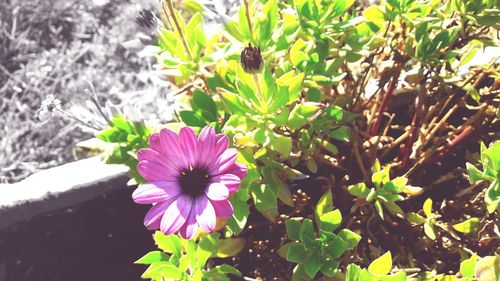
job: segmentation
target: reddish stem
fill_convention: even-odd
[[[372,136],[376,134],[379,128],[383,114],[384,111],[387,106],[389,99],[392,95],[392,94],[395,89],[397,82],[399,74],[399,71],[397,74],[393,76],[385,94],[380,105],[379,109],[377,113],[377,117],[376,121],[372,127],[370,133]]]
[[[412,119],[410,131],[410,134],[404,149],[404,156],[402,162],[402,167],[404,168],[407,166],[410,154],[412,151],[412,146],[415,140],[416,133],[417,131],[417,127],[419,124],[418,120],[419,120],[418,116],[420,111],[420,104],[419,99],[417,96],[415,103],[415,111]]]
[[[460,145],[476,131],[476,128],[471,126],[467,126],[463,131],[452,139],[449,144],[439,151],[438,150],[434,159],[436,160],[440,160],[453,149]]]

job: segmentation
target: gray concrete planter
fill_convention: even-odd
[[[93,157],[39,172],[18,183],[0,185],[0,281],[63,281],[114,280],[127,281],[138,280],[145,267],[132,263],[154,247],[152,233],[143,226],[142,220],[149,206],[136,205],[131,199],[132,187],[127,187],[127,167],[119,165],[109,165],[102,163],[98,157]]]

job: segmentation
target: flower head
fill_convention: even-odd
[[[61,111],[61,101],[53,95],[49,93],[42,102],[40,107],[37,112],[37,116],[39,120],[44,121],[46,121],[56,114],[56,112]]]
[[[244,70],[249,73],[259,71],[262,64],[262,57],[260,47],[253,47],[249,42],[249,45],[243,49],[243,50],[240,56],[240,61],[242,65]]]
[[[200,227],[206,232],[214,231],[217,217],[230,217],[233,213],[233,208],[227,197],[239,189],[241,180],[245,177],[247,172],[246,167],[236,162],[237,152],[235,148],[228,148],[229,142],[228,138],[222,134],[215,134],[215,130],[210,126],[205,126],[197,138],[192,128],[186,127],[182,128],[178,134],[168,129],[162,129],[160,133],[153,134],[149,140],[149,148],[141,149],[138,153],[139,162],[137,166],[138,173],[149,182],[139,186],[132,195],[134,202],[141,204],[154,204],[145,217],[144,224],[149,229],[159,229],[167,235],[179,231],[184,238],[191,239],[198,231]]]
[[[143,9],[139,12],[139,16],[136,19],[136,23],[142,28],[148,30],[153,29],[156,25],[156,18],[154,14],[151,10],[147,9]]]

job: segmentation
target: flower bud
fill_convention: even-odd
[[[242,50],[240,61],[241,63],[243,68],[247,73],[251,73],[259,71],[261,67],[262,63],[262,57],[260,47],[253,47],[249,42],[249,45]]]

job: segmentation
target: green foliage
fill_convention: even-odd
[[[407,220],[414,225],[422,225],[423,223],[423,228],[425,233],[430,239],[435,240],[436,238],[434,227],[436,224],[436,215],[432,211],[432,199],[427,198],[423,205],[424,217],[418,214],[413,212],[407,213]]]
[[[119,115],[112,118],[108,128],[96,134],[97,138],[106,142],[114,144],[113,148],[104,155],[104,162],[111,164],[124,164],[129,167],[131,176],[138,184],[144,181],[138,173],[136,169],[138,162],[136,155],[137,151],[148,146],[148,140],[151,133],[143,121],[132,121],[128,120],[123,116]]]
[[[497,280],[500,275],[500,256],[488,256],[481,258],[476,254],[472,254],[468,259],[463,260],[460,264],[459,273],[461,275],[461,279],[454,275],[435,274],[431,272],[426,272],[421,275],[421,280],[426,281],[456,281],[461,280],[465,281],[482,280]]]
[[[481,180],[486,181],[490,183],[485,193],[485,203],[489,214],[500,210],[500,141],[496,141],[487,148],[484,144],[481,144],[480,161],[482,165],[482,170],[480,170],[470,163],[467,163],[467,168],[469,177],[469,181],[472,185]]]
[[[391,272],[393,262],[392,261],[392,256],[390,250],[375,260],[369,265],[368,269],[361,269],[358,265],[352,264],[348,265],[345,275],[345,281],[374,281],[378,280],[383,281],[403,281],[407,280],[407,276],[405,271],[398,271],[394,273],[390,274]]]
[[[198,89],[193,90],[193,96],[191,102],[191,106],[192,110],[184,110],[179,112],[181,119],[186,125],[194,127],[202,127],[213,124],[217,126],[218,113],[216,104],[210,96]]]
[[[384,220],[384,216],[383,207],[385,207],[390,213],[399,217],[404,218],[405,214],[403,211],[395,202],[405,199],[401,193],[407,193],[405,194],[415,195],[421,192],[420,188],[407,185],[407,178],[403,177],[397,177],[393,179],[390,179],[390,166],[387,166],[382,169],[380,168],[380,164],[377,159],[372,169],[372,176],[371,178],[373,186],[372,188],[368,188],[364,182],[348,186],[348,190],[350,194],[358,198],[361,198],[368,202],[371,202],[375,208],[378,215]]]
[[[400,71],[417,70],[415,81],[408,84],[442,85],[444,90],[457,75],[451,71],[470,62],[479,49],[495,44],[484,36],[484,32],[498,27],[498,8],[493,1],[450,1],[390,0],[362,9],[363,5],[352,0],[333,0],[243,1],[237,14],[232,19],[225,19],[225,34],[208,38],[204,32],[202,12],[203,6],[193,1],[184,2],[192,16],[172,7],[172,1],[162,1],[161,22],[157,36],[159,48],[157,56],[162,74],[177,85],[182,95],[178,120],[191,127],[214,126],[217,132],[228,136],[232,146],[238,149],[238,161],[247,167],[248,173],[239,190],[230,197],[234,212],[223,231],[225,236],[239,235],[245,227],[251,210],[255,209],[273,224],[286,209],[300,210],[288,186],[307,176],[299,170],[307,168],[312,175],[328,165],[344,175],[351,176],[350,154],[372,140],[373,133],[361,134],[367,112],[385,103],[380,98],[373,108],[364,108],[373,104],[365,98],[368,79],[378,79],[378,90],[390,95],[388,81],[400,81]],[[278,252],[288,261],[294,263],[293,280],[311,280],[320,275],[330,277],[341,274],[338,267],[348,251],[356,247],[362,236],[342,227],[342,212],[334,208],[332,194],[329,190],[318,202],[314,209],[300,209],[305,212],[314,211],[314,218],[291,218],[284,223],[289,240]],[[185,280],[227,280],[226,274],[240,274],[237,270],[225,264],[206,269],[207,258],[214,257],[226,258],[235,255],[243,246],[244,240],[238,238],[219,240],[218,234],[210,234],[196,242],[183,240],[178,237],[155,234],[155,240],[162,251],[151,252],[136,262],[150,265],[143,277],[158,280],[169,278]],[[385,211],[422,227],[428,238],[437,239],[435,226],[467,234],[476,233],[480,219],[474,217],[447,227],[437,221],[437,216],[432,210],[432,199],[428,198],[423,205],[423,213],[404,213],[397,202],[422,193],[422,188],[409,185],[407,176],[391,178],[390,169],[393,162],[382,168],[377,160],[372,168],[371,181],[363,174],[365,181],[348,186],[349,193],[357,198],[355,208],[369,204],[383,220]],[[108,159],[109,163],[126,163],[135,172],[135,151],[146,146],[149,132],[143,125],[116,118],[108,129],[97,136],[118,146]],[[482,171],[468,163],[470,183],[487,180],[490,184],[485,196],[488,212],[492,213],[500,207],[499,187],[500,148],[497,141],[487,149],[483,146],[481,150]],[[391,253],[387,252],[364,269],[352,264],[347,267],[346,280],[406,280],[406,272],[393,270]],[[262,67],[250,73],[240,64],[242,49],[250,44],[260,51]],[[477,257],[463,262],[461,273],[464,278],[473,278]],[[423,128],[433,134],[441,125],[419,124],[404,147],[412,151],[412,138]],[[375,146],[355,161],[364,163],[382,155]],[[467,91],[478,103],[483,98],[473,84]],[[429,99],[418,96],[427,105],[444,95],[440,92]],[[425,135],[422,147],[439,148],[427,140]],[[403,160],[402,170],[406,169],[406,160],[403,154],[397,161]],[[380,64],[386,63],[391,66],[386,71]],[[430,92],[435,87],[424,87]]]
[[[333,232],[338,229],[342,221],[342,216],[339,210],[333,210],[332,194],[330,190],[320,198],[315,208],[316,231],[313,221],[307,218],[302,220],[299,218],[293,218],[285,222],[288,238],[293,241],[282,245],[279,251],[280,255],[288,261],[297,264],[293,272],[292,280],[312,280],[319,272],[325,276],[331,277],[338,272],[339,262],[338,260],[346,251],[351,250],[356,246],[361,238],[358,234],[347,229],[342,229],[336,233]]]
[[[167,279],[184,280],[229,280],[228,274],[241,276],[241,273],[233,267],[226,264],[222,264],[210,269],[206,269],[206,264],[209,258],[224,258],[236,255],[243,247],[245,243],[245,239],[239,238],[219,239],[220,234],[214,233],[201,237],[198,242],[191,240],[186,240],[176,235],[171,235],[165,236],[162,232],[156,231],[153,237],[158,248],[163,251],[153,251],[147,254],[134,263],[150,265],[141,277],[144,279],[150,279],[155,281],[159,281]]]

